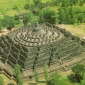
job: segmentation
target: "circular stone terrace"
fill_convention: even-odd
[[[23,45],[31,47],[29,46],[37,46],[51,43],[56,41],[59,36],[60,36],[60,32],[57,30],[53,28],[46,26],[48,25],[42,24],[44,25],[40,24],[36,23],[38,24],[33,25],[35,26],[27,27],[23,28],[25,29],[18,30],[15,36],[14,37],[15,41]]]

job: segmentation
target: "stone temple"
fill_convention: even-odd
[[[84,58],[85,52],[85,42],[78,37],[73,35],[69,32],[64,29],[62,29],[54,25],[48,24],[50,23],[45,23],[41,24],[35,23],[37,24],[27,27],[22,27],[19,29],[13,31],[6,35],[2,35],[0,38],[0,72],[5,74],[6,75],[10,78],[15,79],[13,69],[15,65],[16,64],[18,63],[21,67],[22,78],[26,80],[27,79],[31,77],[34,77],[34,69],[36,68],[38,71],[39,76],[43,75],[43,65],[46,64],[48,65],[48,71],[49,73],[57,71],[58,72],[67,71],[75,64],[80,63],[84,63],[85,61],[85,56]]]

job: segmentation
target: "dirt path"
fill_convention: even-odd
[[[2,35],[7,35],[9,33],[7,32],[2,32],[4,33],[0,33],[0,37]]]

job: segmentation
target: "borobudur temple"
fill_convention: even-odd
[[[27,27],[22,27],[9,33],[6,35],[2,35],[0,38],[0,72],[5,74],[10,78],[14,78],[14,74],[13,69],[15,65],[16,64],[18,63],[22,68],[21,67],[22,77],[24,79],[29,78],[34,76],[34,69],[36,68],[38,70],[38,74],[41,75],[43,75],[43,65],[46,64],[47,64],[49,69],[48,70],[49,74],[51,72],[59,71],[57,72],[67,71],[75,64],[80,63],[84,63],[85,61],[85,56],[84,58],[85,50],[85,42],[78,37],[74,35],[73,36],[70,32],[60,28],[54,25],[48,24],[50,23],[45,23],[41,24],[35,23],[37,24]]]

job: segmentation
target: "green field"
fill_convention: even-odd
[[[32,4],[34,2],[31,0],[29,0],[29,3],[28,0],[0,0],[0,18],[3,18],[3,14],[10,15],[11,16],[15,16],[13,15],[20,13],[21,12],[22,13],[27,11],[24,9],[24,5],[28,3]],[[42,0],[43,4],[44,3],[49,0]],[[15,7],[17,7],[17,10],[12,9]]]
[[[25,12],[24,8],[23,10],[23,6],[26,2],[27,4],[26,0],[22,1],[24,0],[0,0],[0,15],[2,19],[3,15],[4,14],[8,15],[13,16],[19,12]],[[17,7],[17,10],[13,10],[14,7]]]

